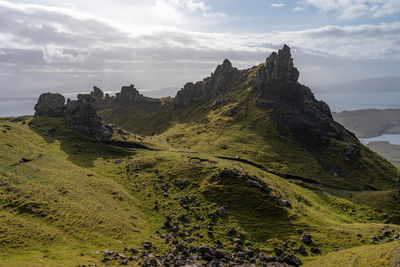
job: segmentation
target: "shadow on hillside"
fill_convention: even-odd
[[[112,144],[105,144],[94,139],[67,128],[61,119],[47,118],[40,118],[30,123],[29,128],[44,139],[46,143],[51,144],[57,141],[60,143],[60,149],[68,155],[68,160],[81,167],[89,168],[94,166],[94,161],[99,158],[114,159],[125,157],[132,154],[132,153],[125,148],[111,145]]]
[[[274,238],[283,238],[297,233],[297,229],[306,229],[307,225],[302,225],[296,224],[296,217],[289,214],[286,208],[277,205],[271,201],[256,189],[244,186],[239,183],[224,183],[220,186],[212,185],[203,193],[208,200],[216,202],[220,206],[224,206],[228,207],[228,215],[233,216],[242,229],[257,242],[264,242],[269,239]]]

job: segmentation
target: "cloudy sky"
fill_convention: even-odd
[[[400,65],[400,0],[175,0],[14,0],[0,0],[0,97],[29,96],[45,91],[70,92],[86,92],[95,84],[107,91],[118,90],[121,85],[134,83],[138,89],[151,90],[169,87],[181,87],[185,82],[199,80],[210,74],[222,60],[228,57],[237,68],[245,68],[263,62],[269,53],[286,43],[292,47],[295,64],[300,70],[300,80],[310,86],[340,83],[358,79],[399,75]]]

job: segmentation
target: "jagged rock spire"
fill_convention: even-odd
[[[228,59],[225,59],[221,65],[218,65],[213,75],[215,76],[222,75],[229,73],[231,73],[235,71],[235,67],[234,69],[231,63]]]
[[[91,91],[90,94],[97,99],[103,99],[104,95],[103,91],[98,87],[96,86],[94,86],[93,89],[92,93]]]
[[[266,59],[265,68],[265,77],[267,81],[277,80],[282,81],[286,81],[297,82],[299,75],[298,71],[293,64],[293,60],[291,55],[290,48],[285,44],[282,49],[279,50],[278,53],[274,52]]]

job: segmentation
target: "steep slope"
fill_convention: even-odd
[[[100,113],[103,119],[121,126],[138,134],[155,134],[173,149],[195,151],[250,161],[282,176],[339,188],[359,190],[372,189],[388,189],[394,186],[398,170],[388,162],[361,144],[354,135],[332,119],[328,105],[315,99],[310,89],[297,82],[299,74],[293,63],[289,47],[285,46],[276,53],[272,53],[267,59],[265,63],[250,69],[240,71],[232,67],[229,61],[225,60],[210,77],[196,83],[188,83],[177,95],[175,99],[164,99],[157,104],[144,102],[127,105],[119,105],[115,103],[107,106]]]
[[[0,256],[0,266],[62,266],[99,264],[103,261],[110,265],[128,264],[136,267],[138,261],[150,260],[148,253],[181,255],[177,247],[198,247],[198,252],[187,252],[192,255],[206,249],[202,244],[220,247],[219,253],[199,261],[225,260],[220,253],[233,253],[231,261],[237,263],[254,261],[259,265],[272,260],[289,261],[292,257],[264,256],[278,254],[289,255],[293,253],[306,264],[336,248],[350,248],[362,245],[372,235],[380,237],[373,241],[378,244],[395,237],[400,230],[397,226],[381,223],[388,219],[383,213],[334,195],[323,190],[309,190],[251,164],[229,159],[224,159],[191,151],[181,152],[169,149],[158,137],[143,137],[120,131],[122,135],[115,134],[110,142],[103,143],[68,129],[66,119],[42,116],[31,122],[31,118],[1,119],[0,128],[0,213],[0,247],[3,252]],[[152,242],[152,248],[145,250],[139,260],[133,248],[143,248],[145,239]],[[302,247],[301,235],[304,231],[311,233],[312,243],[303,244],[306,254]],[[142,148],[121,147],[118,140],[135,143]],[[171,224],[179,227],[177,234],[165,225],[169,215]],[[114,258],[110,250],[123,254]],[[382,233],[387,230],[394,230],[387,235]]]

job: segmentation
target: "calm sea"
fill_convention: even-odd
[[[347,111],[363,109],[381,109],[400,108],[400,92],[384,92],[374,93],[371,92],[367,93],[315,93],[316,98],[320,100],[324,100],[330,107],[332,111],[339,112],[347,110]]]
[[[315,93],[316,99],[323,100],[328,103],[332,111],[339,112],[346,110],[371,109],[377,109],[400,108],[400,92],[382,92],[378,93]],[[37,101],[38,97],[0,97],[0,117],[25,115],[34,113],[33,107]],[[73,94],[69,94],[65,97],[73,97]]]

